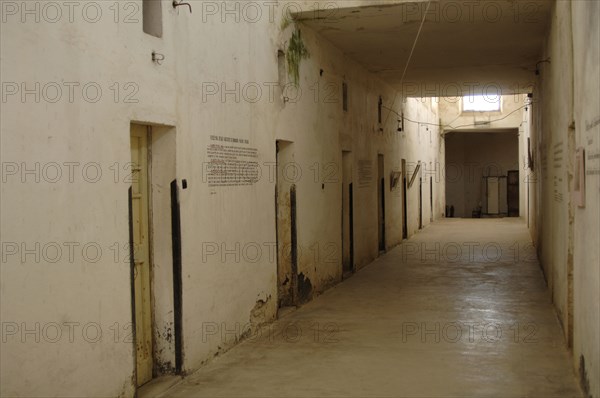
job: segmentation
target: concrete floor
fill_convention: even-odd
[[[439,221],[383,256],[348,280],[270,326],[260,337],[242,343],[181,382],[162,396],[170,397],[471,397],[582,397],[569,360],[567,349],[524,223],[518,219],[472,220],[455,220]]]

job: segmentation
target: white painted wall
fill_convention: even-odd
[[[573,31],[574,77],[574,96],[575,146],[585,148],[586,176],[585,208],[576,208],[574,212],[574,245],[573,249],[574,275],[574,327],[573,358],[575,366],[584,374],[581,358],[585,360],[585,374],[584,378],[589,385],[588,392],[593,396],[600,396],[600,342],[598,338],[600,334],[600,167],[600,100],[597,88],[600,84],[600,29],[597,18],[600,14],[600,5],[596,2],[571,2],[571,16]]]
[[[269,173],[275,160],[275,142],[278,138],[295,142],[294,159],[304,172],[298,182],[298,241],[303,253],[298,268],[312,283],[311,297],[341,280],[341,198],[339,176],[327,174],[329,164],[341,167],[341,150],[353,151],[355,194],[355,263],[361,269],[378,256],[377,238],[376,185],[373,178],[358,189],[358,161],[371,161],[375,177],[377,153],[384,154],[386,182],[391,172],[399,170],[403,158],[413,167],[419,161],[430,163],[443,162],[443,144],[439,137],[437,105],[413,99],[403,102],[396,92],[307,29],[301,31],[312,58],[301,63],[301,96],[296,103],[284,103],[276,86],[278,82],[277,49],[284,49],[293,27],[281,31],[282,4],[253,21],[199,12],[200,4],[193,2],[194,14],[181,7],[175,10],[164,0],[162,39],[142,33],[140,1],[119,4],[119,15],[109,2],[97,2],[103,15],[92,24],[93,8],[83,16],[77,8],[71,23],[66,17],[54,23],[9,13],[2,25],[2,222],[1,313],[2,319],[1,394],[15,396],[49,395],[66,396],[132,396],[134,392],[134,352],[129,329],[132,318],[128,252],[129,125],[132,121],[155,125],[153,138],[154,196],[154,291],[156,349],[162,365],[173,366],[174,348],[166,329],[172,321],[169,271],[172,266],[167,196],[171,178],[186,179],[190,187],[180,192],[183,254],[184,371],[191,372],[216,354],[234,345],[242,336],[245,325],[272,321],[276,314],[276,263],[269,253],[275,242],[275,182]],[[252,186],[211,188],[206,182],[207,147],[213,135],[249,140],[248,147],[257,148],[262,177]],[[387,248],[401,242],[401,197],[386,189]],[[385,105],[412,119],[434,124],[429,126],[407,123],[404,133],[397,133],[397,116],[383,112],[385,124],[377,123],[377,102],[381,94]],[[409,190],[409,228],[412,235],[418,228],[418,183]],[[435,218],[443,213],[444,181],[435,174]],[[423,224],[429,223],[429,184],[423,184]],[[341,102],[341,81],[349,84],[349,111],[344,113]],[[98,86],[103,93],[95,103],[81,94],[82,86],[89,83],[89,97]],[[244,248],[257,244],[262,248],[261,257],[254,262]],[[39,94],[21,95],[21,83],[32,89],[39,82]],[[153,50],[166,56],[161,65],[151,62]],[[52,263],[54,247],[62,248],[63,256]],[[62,98],[55,99],[53,88],[62,88]],[[75,247],[73,259],[68,257],[68,244]],[[261,98],[254,96],[256,87],[263,89]],[[74,90],[74,98],[69,99],[69,84]],[[103,254],[95,256],[93,248],[100,248]],[[123,23],[130,16],[139,22]],[[316,178],[311,167],[320,166]],[[103,333],[96,343],[96,329]],[[51,173],[58,168],[61,179]],[[223,95],[224,88],[235,92]]]
[[[573,363],[589,396],[600,396],[600,349],[598,340],[599,330],[600,277],[599,248],[600,227],[599,198],[600,176],[599,155],[600,101],[598,96],[600,51],[598,40],[599,29],[597,20],[600,10],[597,2],[558,1],[554,7],[551,24],[545,48],[545,58],[550,58],[551,63],[543,64],[534,95],[531,128],[532,141],[535,145],[535,190],[530,199],[530,206],[534,207],[533,235],[567,343],[572,346]],[[580,209],[572,200],[575,165],[575,150],[581,146],[586,152],[586,207]]]

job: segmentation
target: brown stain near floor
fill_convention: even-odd
[[[580,382],[581,387],[586,397],[593,398],[590,394],[589,392],[590,388],[590,385],[585,364],[585,359],[584,355],[581,355],[580,358],[579,370]]]
[[[307,302],[311,300],[313,295],[313,287],[310,279],[301,272],[298,276],[298,297],[299,303],[303,303]]]

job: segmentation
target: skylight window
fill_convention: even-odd
[[[470,96],[464,96],[462,101],[463,105],[463,111],[468,112],[492,112],[501,110],[501,95],[491,95],[493,96],[485,95],[474,95]]]

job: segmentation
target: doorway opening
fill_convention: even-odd
[[[419,179],[419,229],[423,229],[423,181],[421,176]]]
[[[430,222],[433,222],[434,220],[434,216],[433,197],[433,179],[434,178],[430,177]]]
[[[294,161],[293,142],[278,140],[276,144],[276,167],[277,171],[276,184],[276,219],[278,302],[279,309],[296,306],[298,301],[298,264],[296,210],[296,193],[297,167]]]
[[[402,171],[402,229],[403,239],[408,239],[408,221],[407,216],[408,218],[407,189],[407,179],[406,160],[402,159],[401,163]]]
[[[384,163],[384,157],[381,153],[378,156],[378,222],[378,244],[379,252],[385,252],[386,248],[385,231],[385,186]]]
[[[508,129],[501,131],[489,129],[464,132],[449,131],[445,135],[445,156],[446,202],[453,217],[464,218],[496,218],[514,215],[519,216],[519,193],[518,172],[513,177],[517,183],[512,186],[508,185],[509,170],[518,170],[519,162],[519,129]],[[513,209],[509,211],[509,201]]]
[[[352,160],[352,153],[348,151],[343,151],[342,154],[342,275],[344,279],[354,272],[354,232],[353,195]]]
[[[136,386],[141,386],[158,376],[180,373],[182,369],[181,274],[181,235],[178,220],[179,211],[178,192],[172,188],[177,185],[175,177],[175,128],[170,126],[160,126],[137,123],[130,123],[130,162],[122,168],[124,176],[123,181],[129,184],[129,244],[131,274],[133,334],[134,338]],[[154,264],[164,265],[155,268]],[[169,334],[162,332],[168,330]]]
[[[519,180],[519,170],[515,171],[508,171],[508,184],[507,188],[508,214],[509,217],[520,217],[520,211],[519,207],[520,203],[519,191],[520,187]]]

